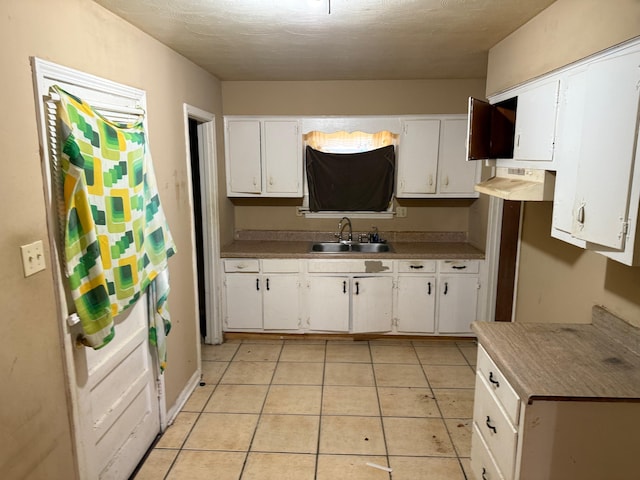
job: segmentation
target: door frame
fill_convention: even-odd
[[[206,344],[219,344],[223,342],[222,329],[222,313],[220,305],[221,292],[220,288],[221,282],[219,265],[220,261],[220,247],[218,193],[216,126],[215,115],[211,113],[185,103],[183,107],[187,166],[189,178],[192,179],[190,146],[189,137],[189,119],[197,121],[201,202],[203,215],[202,223],[204,251],[203,253],[205,269],[205,300],[207,316],[207,332],[204,340]],[[195,302],[196,312],[198,309],[198,288],[196,243],[195,232],[192,228],[191,234],[194,291],[196,292]],[[191,180],[188,184],[190,208],[191,224],[195,225],[193,217],[193,190]],[[200,350],[200,335],[198,327],[197,345]],[[200,354],[198,350],[198,362],[200,362]]]

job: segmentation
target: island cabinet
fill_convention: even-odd
[[[471,469],[477,480],[564,480],[569,479],[592,480],[620,480],[638,478],[637,450],[640,440],[640,354],[632,349],[639,345],[637,329],[628,328],[616,338],[610,335],[612,321],[606,311],[599,320],[589,325],[474,323],[479,342],[472,432]]]

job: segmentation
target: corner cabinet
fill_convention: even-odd
[[[299,121],[297,119],[277,118],[261,118],[225,117],[225,160],[228,197],[302,197],[302,146]]]
[[[480,166],[477,162],[466,162],[466,146],[467,122],[466,116],[459,115],[448,117],[403,119],[397,158],[397,174],[396,197],[404,198],[457,197],[457,198],[474,197],[480,195],[473,190],[475,183],[479,180]]]

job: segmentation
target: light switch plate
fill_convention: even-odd
[[[41,240],[39,240],[30,244],[21,246],[22,257],[24,273],[25,277],[28,277],[46,268],[43,249],[43,244]]]

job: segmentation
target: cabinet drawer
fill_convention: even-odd
[[[399,261],[398,266],[399,272],[404,273],[434,273],[436,270],[436,260],[407,260],[405,261]]]
[[[462,273],[479,273],[479,260],[443,260],[439,262],[439,270],[442,274],[444,272],[449,273],[453,272]]]
[[[477,374],[476,381],[473,422],[484,440],[498,467],[506,478],[511,478],[514,470],[516,454],[518,432],[500,406],[483,377]]]
[[[299,270],[299,261],[296,259],[262,259],[262,273],[297,273]]]
[[[488,385],[493,394],[502,406],[509,419],[514,426],[518,425],[520,405],[520,399],[516,393],[484,349],[480,344],[478,349],[477,370],[478,375],[482,376],[486,385]]]
[[[259,272],[259,259],[226,259],[223,261],[224,265],[224,272],[246,272],[255,273]]]
[[[477,425],[474,424],[472,428],[471,461],[471,469],[477,480],[504,480],[504,477],[497,466],[483,438],[478,429]]]
[[[308,265],[308,269],[309,273],[393,273],[393,260],[352,260],[346,259],[344,260],[309,260]]]

